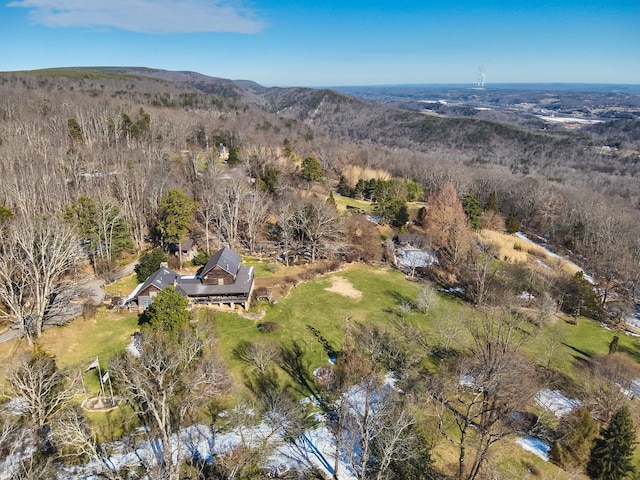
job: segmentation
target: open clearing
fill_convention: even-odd
[[[331,287],[326,288],[325,291],[336,293],[359,301],[362,297],[362,292],[354,288],[352,284],[345,278],[341,276],[333,276],[332,279],[332,283]]]

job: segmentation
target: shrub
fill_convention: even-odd
[[[211,255],[207,252],[203,251],[199,252],[198,252],[196,256],[191,260],[191,264],[194,266],[202,266],[206,265],[206,264],[209,259]]]
[[[263,322],[257,325],[258,330],[263,333],[271,333],[277,331],[280,327],[279,323],[268,321],[267,322]]]

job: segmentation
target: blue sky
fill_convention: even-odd
[[[494,83],[527,82],[640,83],[640,0],[529,1],[335,0],[263,0],[0,0],[0,71],[6,71],[70,66],[142,66],[174,70],[189,70],[224,78],[253,80],[268,86],[325,86],[422,83],[474,83],[482,71],[487,87]]]

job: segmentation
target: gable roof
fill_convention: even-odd
[[[201,278],[205,276],[213,269],[217,266],[226,272],[230,274],[235,278],[240,267],[241,256],[226,246],[212,255],[200,273]]]
[[[397,239],[398,243],[407,243],[412,244],[415,246],[421,246],[427,244],[427,236],[422,234],[398,234]]]
[[[166,267],[162,267],[147,278],[147,279],[137,291],[144,291],[148,286],[152,285],[156,287],[161,290],[170,285],[173,285],[176,280],[180,277],[176,272]]]
[[[241,266],[238,271],[236,279],[233,284],[225,285],[205,285],[198,279],[194,277],[183,277],[179,279],[175,289],[177,291],[188,297],[216,296],[217,295],[248,295],[251,291],[254,278],[254,267]]]

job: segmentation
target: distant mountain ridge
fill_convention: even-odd
[[[635,163],[593,149],[592,145],[612,145],[617,148],[623,143],[630,143],[631,152],[637,151],[640,143],[640,121],[630,121],[625,124],[624,135],[615,135],[615,129],[607,128],[608,123],[592,130],[572,131],[547,125],[535,116],[521,116],[505,111],[468,107],[464,105],[441,105],[440,110],[429,112],[416,100],[414,87],[406,87],[407,99],[394,101],[374,100],[335,90],[298,87],[265,87],[249,80],[230,80],[188,71],[173,71],[143,67],[77,67],[49,70],[53,72],[75,71],[100,72],[116,75],[129,75],[138,78],[144,77],[167,83],[164,87],[160,84],[153,86],[155,92],[173,85],[174,90],[209,94],[234,102],[235,110],[245,105],[282,118],[293,118],[335,139],[435,155],[447,155],[459,162],[482,165],[491,164],[508,167],[513,173],[539,174],[560,179],[574,170],[624,171],[626,175],[640,175],[640,166]],[[489,95],[486,100],[495,104],[526,101],[527,93],[510,92],[506,95],[488,88],[481,90],[469,88],[457,90],[454,95],[471,98],[483,94]],[[137,101],[144,101],[149,87],[141,84]],[[125,88],[118,91],[123,95],[133,95],[135,88],[123,82]],[[569,92],[568,97],[575,106],[580,103],[580,96]],[[583,153],[591,148],[587,162]],[[552,173],[551,164],[559,170]],[[366,87],[370,91],[381,89]]]

